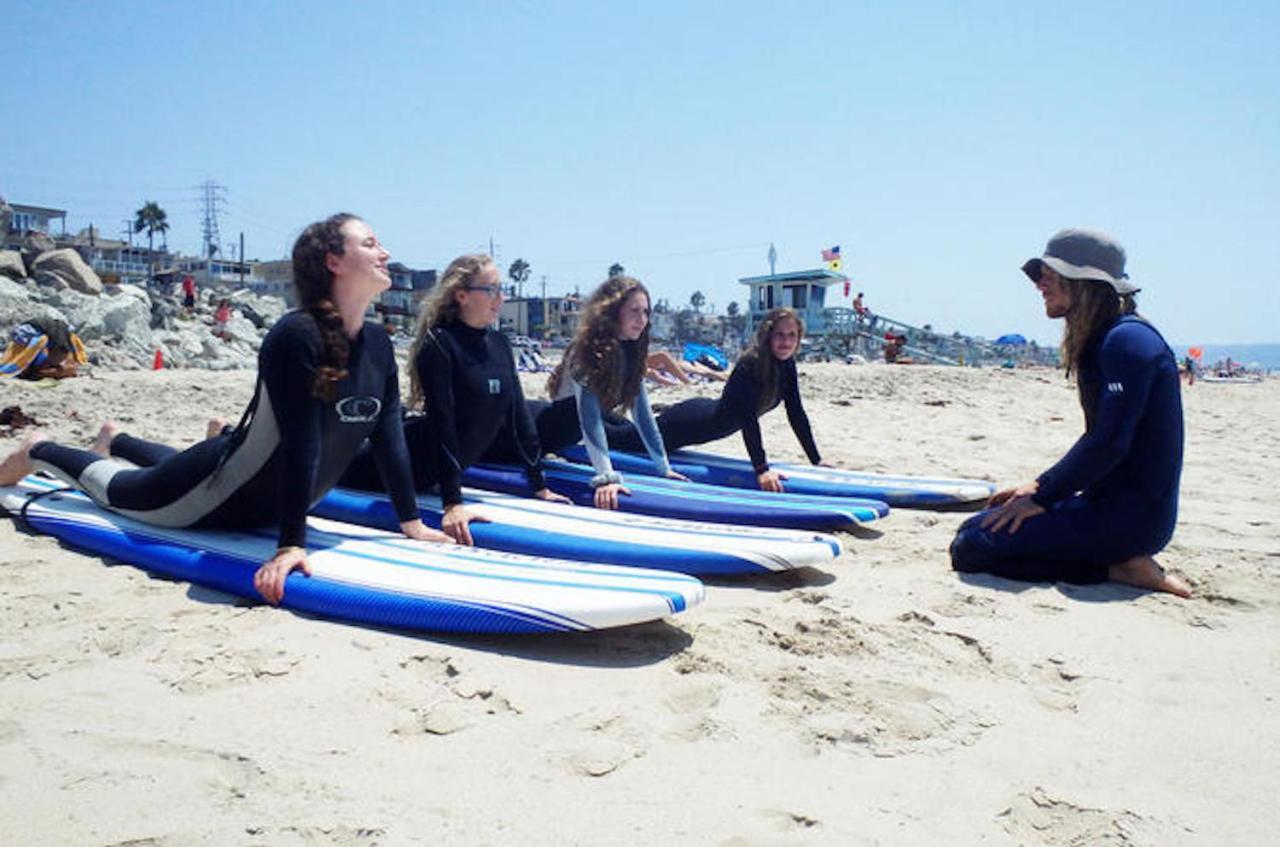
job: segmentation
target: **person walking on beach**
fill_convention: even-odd
[[[650,299],[647,289],[638,280],[622,275],[607,278],[588,298],[575,338],[550,376],[547,387],[554,402],[531,403],[542,449],[550,454],[583,440],[595,473],[591,481],[596,508],[617,509],[619,496],[631,493],[623,485],[623,476],[611,467],[604,415],[629,409],[646,451],[663,476],[688,481],[670,468],[662,438],[652,411],[644,383],[650,335]]]
[[[279,319],[262,341],[256,393],[240,424],[182,451],[129,436],[111,422],[104,425],[90,452],[60,445],[35,432],[0,465],[0,485],[12,485],[34,470],[47,470],[87,493],[98,505],[147,523],[163,526],[243,529],[278,524],[278,552],[255,573],[254,587],[272,604],[282,600],[287,576],[296,569],[310,574],[305,545],[307,511],[334,485],[364,440],[370,440],[404,535],[414,539],[450,542],[448,535],[426,528],[419,519],[401,422],[397,370],[392,346],[381,326],[363,320],[368,306],[390,283],[387,253],[363,219],[340,213],[306,228],[295,243],[291,259],[300,308]]]
[[[784,490],[785,475],[769,468],[758,418],[780,404],[784,404],[790,425],[811,463],[818,466],[821,459],[800,395],[795,359],[805,328],[799,316],[790,308],[777,308],[768,312],[757,327],[752,347],[743,354],[735,365],[719,398],[698,397],[686,399],[668,408],[656,418],[667,451],[714,441],[740,431],[761,490],[779,492]],[[643,446],[636,429],[628,423],[608,424],[609,442],[620,449],[639,452]]]
[[[1021,268],[1041,293],[1047,317],[1066,320],[1061,353],[1067,375],[1076,375],[1086,430],[1062,459],[1031,482],[995,493],[986,510],[964,522],[950,548],[953,569],[962,572],[985,572],[1012,579],[1087,584],[1110,580],[1186,597],[1192,592],[1185,581],[1166,572],[1153,558],[1171,539],[1176,524],[1184,432],[1178,368],[1174,354],[1157,330],[1137,314],[1134,295],[1139,291],[1125,273],[1125,252],[1119,243],[1103,233],[1069,228],[1051,237],[1042,256],[1028,261]]]
[[[183,279],[181,285],[183,296],[183,300],[184,314],[189,316],[193,314],[196,301],[196,295],[197,291],[195,282],[191,274],[186,274]]]
[[[568,503],[569,499],[546,488],[536,428],[523,396],[509,340],[495,328],[503,298],[499,271],[487,255],[463,255],[451,261],[429,301],[422,309],[409,359],[411,393],[408,405],[425,413],[404,419],[404,428],[416,489],[423,492],[438,486],[444,510],[441,529],[455,540],[468,546],[474,542],[468,524],[477,518],[462,503],[461,472],[478,461],[521,463],[537,499]],[[339,485],[366,490],[383,490],[374,452],[365,446],[340,480]]]

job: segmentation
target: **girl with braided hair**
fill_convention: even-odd
[[[104,425],[90,452],[54,444],[38,433],[28,437],[17,452],[0,464],[0,485],[12,485],[33,470],[46,470],[82,490],[100,505],[144,522],[165,526],[244,529],[277,523],[279,544],[276,554],[256,571],[255,586],[268,602],[280,602],[287,577],[294,569],[310,574],[305,545],[305,514],[337,481],[363,441],[368,438],[406,537],[449,542],[448,536],[425,527],[418,517],[400,415],[399,389],[392,346],[381,327],[363,320],[368,306],[389,285],[388,254],[366,222],[352,215],[338,214],[308,226],[295,242],[292,257],[299,307],[278,320],[262,341],[256,392],[239,425],[182,451],[129,436],[111,421]]]

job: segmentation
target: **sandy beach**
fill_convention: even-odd
[[[593,634],[508,638],[437,637],[338,624],[244,601],[71,550],[0,519],[0,844],[716,844],[1259,845],[1275,839],[1280,768],[1280,434],[1280,382],[1184,387],[1187,438],[1179,529],[1160,561],[1194,584],[1189,602],[1118,586],[1033,585],[953,574],[945,550],[965,513],[898,510],[871,528],[843,534],[847,552],[830,566],[770,577],[712,580],[705,605],[662,622]],[[1084,427],[1073,386],[1057,371],[823,365],[801,365],[802,390],[825,460],[844,467],[1024,483],[1060,457]],[[136,434],[183,446],[201,437],[210,414],[236,420],[252,392],[253,372],[96,372],[61,383],[0,383],[0,406],[18,405],[59,440],[86,445],[108,415]],[[762,421],[772,459],[803,460],[780,409]],[[718,390],[711,385],[653,391],[655,403]],[[710,448],[742,455],[735,437]],[[540,391],[544,377],[530,376],[525,390]]]

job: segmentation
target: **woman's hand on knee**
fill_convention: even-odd
[[[312,573],[304,547],[283,547],[277,550],[276,555],[257,570],[254,577],[254,586],[267,602],[277,606],[283,598],[285,583],[289,573],[297,568],[309,577]]]
[[[1029,497],[1038,491],[1038,481],[1032,481],[1032,482],[999,491],[992,495],[987,504],[988,508],[1000,506],[1017,497]]]
[[[1046,511],[1045,508],[1034,502],[1029,495],[1018,495],[992,510],[980,523],[980,527],[996,534],[1006,528],[1011,535],[1016,533],[1026,520],[1042,514]]]

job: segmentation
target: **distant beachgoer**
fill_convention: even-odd
[[[218,337],[224,339],[228,338],[227,326],[232,315],[232,307],[229,298],[222,298],[219,303],[214,316],[214,327],[213,334]]]
[[[189,315],[193,313],[195,305],[197,290],[195,282],[192,276],[188,274],[182,280],[182,288],[184,312]]]
[[[462,255],[450,263],[420,314],[409,357],[410,397],[408,405],[425,413],[404,419],[404,428],[416,490],[425,492],[437,487],[444,507],[442,530],[461,544],[473,544],[469,524],[477,518],[463,503],[461,473],[478,461],[521,463],[536,498],[564,503],[569,500],[546,487],[536,429],[525,402],[510,343],[506,335],[495,328],[503,300],[500,273],[488,255]],[[375,454],[366,447],[361,450],[338,484],[366,490],[383,490]]]
[[[310,573],[305,544],[307,511],[332,488],[365,438],[371,441],[404,534],[417,540],[450,541],[448,536],[425,527],[419,518],[400,418],[400,402],[395,359],[391,344],[379,326],[363,321],[367,306],[391,284],[386,265],[389,256],[365,221],[344,213],[310,225],[298,238],[291,254],[299,307],[278,320],[262,341],[256,394],[237,429],[220,432],[212,426],[210,438],[182,452],[129,436],[111,421],[104,425],[90,452],[55,444],[40,432],[27,436],[19,450],[0,463],[0,485],[12,485],[34,470],[47,470],[84,491],[100,506],[158,526],[244,529],[278,524],[278,552],[255,573],[255,588],[272,604],[282,600],[287,574],[297,569]]]
[[[779,492],[784,490],[785,475],[770,469],[764,448],[758,417],[784,403],[791,427],[812,464],[820,464],[821,459],[808,418],[801,401],[795,358],[804,330],[803,322],[792,309],[778,308],[769,312],[759,323],[752,346],[736,363],[719,398],[699,397],[684,400],[664,410],[656,420],[667,450],[715,441],[740,430],[761,490]],[[610,424],[608,435],[610,444],[635,452],[644,449],[637,430],[628,423]]]
[[[596,508],[617,509],[619,495],[628,495],[622,475],[611,467],[604,415],[630,410],[648,454],[664,476],[685,481],[685,476],[671,470],[662,438],[654,417],[644,383],[651,325],[649,319],[650,300],[647,289],[638,280],[622,275],[610,277],[595,290],[585,304],[577,333],[562,359],[549,378],[548,387],[553,403],[532,403],[542,449],[551,454],[583,440],[596,475],[591,480]]]
[[[1188,386],[1194,385],[1196,376],[1196,367],[1195,360],[1188,355],[1183,361],[1183,370]]]
[[[1184,433],[1177,362],[1172,351],[1152,325],[1137,315],[1134,296],[1138,291],[1125,272],[1125,252],[1118,242],[1098,232],[1069,229],[1052,236],[1042,256],[1025,262],[1023,269],[1042,295],[1047,316],[1066,319],[1061,355],[1068,376],[1075,373],[1087,428],[1063,458],[1032,482],[994,494],[987,510],[963,523],[950,548],[953,568],[962,572],[985,572],[1018,580],[1096,583],[1110,580],[1189,597],[1190,586],[1168,573],[1152,557],[1170,541],[1176,522]]]
[[[864,304],[863,300],[864,296],[863,292],[858,292],[853,302],[853,308],[858,319],[864,319],[869,313],[869,311]]]

